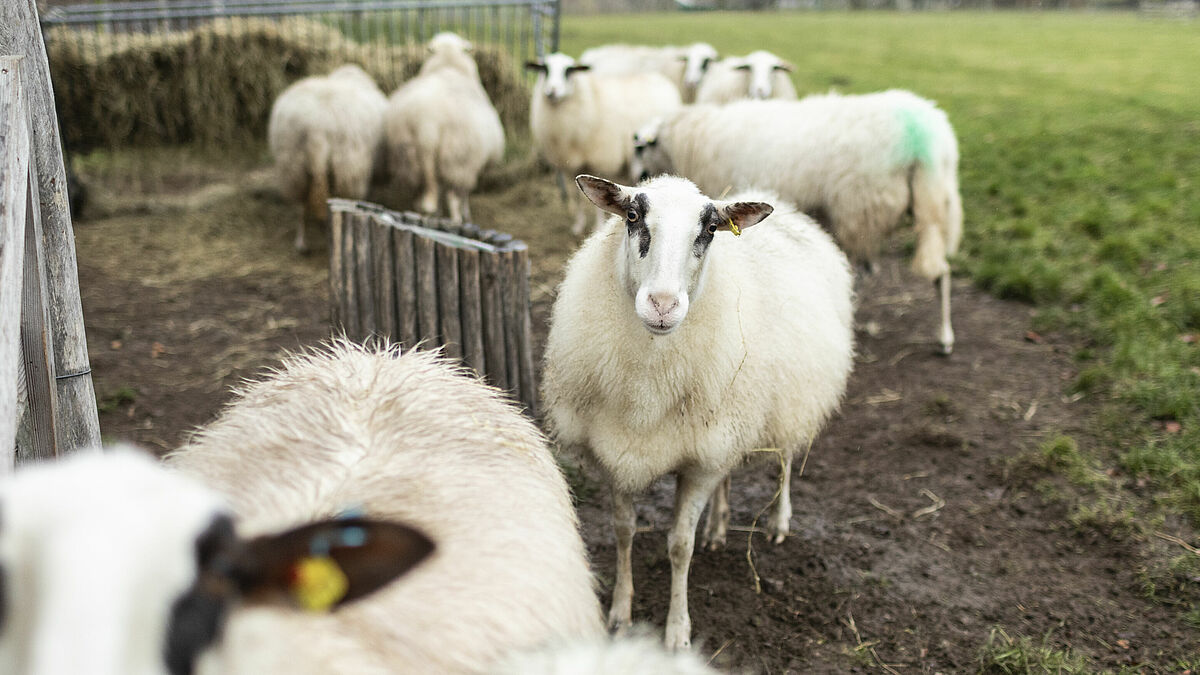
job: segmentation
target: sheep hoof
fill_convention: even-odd
[[[954,345],[954,338],[953,333],[946,334],[945,331],[939,339],[939,353],[944,356],[948,356],[952,353]]]
[[[614,635],[620,636],[626,634],[632,626],[632,620],[628,617],[617,617],[610,615],[607,623],[608,631]]]
[[[713,551],[722,550],[726,544],[726,536],[723,534],[706,538],[706,540],[703,544],[704,550]]]
[[[690,625],[673,626],[669,625],[667,626],[664,643],[667,649],[673,651],[684,651],[690,649],[691,645],[690,640]]]
[[[777,545],[783,543],[790,530],[790,523],[788,519],[777,519],[771,523],[768,529],[768,536],[772,544]]]

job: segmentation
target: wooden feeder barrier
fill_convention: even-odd
[[[507,391],[533,415],[537,414],[537,387],[533,360],[530,309],[530,266],[527,245],[511,236],[469,224],[457,225],[445,220],[386,210],[378,205],[350,200],[330,199],[330,278],[332,323],[354,341],[384,338],[409,347],[441,348],[448,357],[459,359],[492,385]]]

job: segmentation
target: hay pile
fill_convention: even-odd
[[[371,73],[387,94],[416,73],[425,54],[421,46],[390,46],[354,43],[333,27],[309,19],[291,18],[276,22],[264,19],[226,19],[192,30],[153,35],[104,33],[57,28],[46,35],[60,125],[65,141],[72,150],[191,143],[212,147],[232,147],[264,137],[271,104],[282,90],[297,79],[314,74],[325,74],[343,63],[357,63]],[[482,82],[510,134],[524,135],[527,123],[529,92],[510,56],[502,48],[480,45],[475,52]]]

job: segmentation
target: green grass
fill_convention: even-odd
[[[1152,481],[1174,507],[1200,525],[1200,344],[1190,340],[1200,333],[1200,86],[1200,23],[1142,19],[1130,14],[1028,13],[797,13],[566,17],[562,29],[563,50],[574,55],[589,46],[607,42],[682,43],[704,39],[728,55],[766,48],[798,64],[794,78],[800,92],[866,92],[892,87],[907,88],[938,102],[949,114],[960,139],[960,176],[966,216],[964,246],[955,268],[997,295],[1033,303],[1040,309],[1034,324],[1043,329],[1069,329],[1087,342],[1075,390],[1118,405],[1124,425],[1110,430],[1123,467],[1134,476]]]
[[[1022,675],[1033,674],[1062,675],[1095,672],[1088,667],[1084,657],[1068,648],[1064,650],[1055,649],[1048,634],[1037,641],[1028,637],[1011,637],[1000,627],[992,630],[986,643],[980,651],[978,672],[984,674]]]

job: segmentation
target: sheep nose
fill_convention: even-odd
[[[660,315],[665,315],[677,307],[679,303],[679,299],[677,295],[666,293],[653,293],[648,296],[651,304]]]
[[[642,171],[639,176],[638,180],[640,181],[644,181],[650,178],[650,175],[648,171]]]

